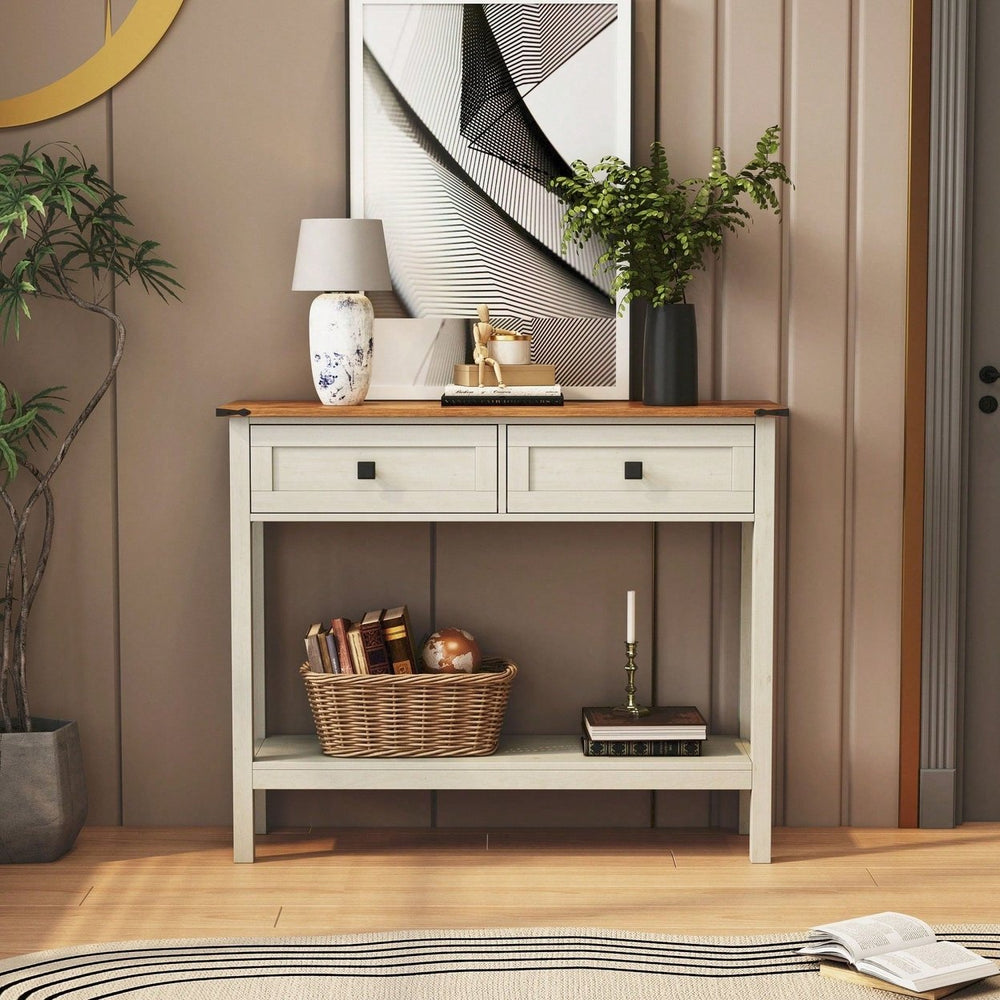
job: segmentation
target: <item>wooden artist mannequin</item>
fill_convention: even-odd
[[[511,335],[516,332],[496,328],[489,322],[489,310],[487,305],[483,304],[476,307],[480,322],[476,323],[473,328],[475,343],[473,355],[473,361],[478,367],[478,385],[483,388],[486,365],[490,365],[493,369],[496,376],[498,386],[505,387],[501,367],[498,361],[489,355],[489,341],[496,335]]]

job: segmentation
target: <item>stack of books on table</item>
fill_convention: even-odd
[[[556,383],[554,366],[542,364],[503,365],[502,370],[505,386],[498,386],[492,367],[484,370],[483,385],[479,386],[479,371],[477,365],[455,364],[452,384],[446,385],[441,401],[443,406],[494,405],[563,405],[564,399],[560,385]]]
[[[350,674],[410,674],[418,671],[417,661],[407,605],[394,608],[370,610],[357,623],[345,617],[333,618],[328,625],[313,623],[304,639],[309,668],[316,672]]]
[[[636,715],[606,707],[588,707],[583,709],[582,722],[582,747],[584,755],[611,757],[642,756],[700,756],[707,733],[707,722],[695,706],[661,706],[651,708],[647,715]]]

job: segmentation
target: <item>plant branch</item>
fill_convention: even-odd
[[[113,384],[123,355],[127,328],[117,313],[103,304],[118,284],[138,278],[144,289],[165,299],[177,297],[178,282],[171,275],[172,265],[158,256],[158,243],[134,237],[123,199],[75,147],[61,144],[34,149],[27,143],[19,154],[0,154],[0,343],[12,333],[19,339],[21,318],[30,318],[29,300],[36,297],[57,298],[108,319],[114,327],[114,349],[105,375],[60,441],[48,465],[40,469],[26,460],[26,447],[36,448],[57,436],[48,418],[61,410],[60,386],[44,389],[24,400],[0,381],[0,500],[11,518],[13,533],[0,608],[0,716],[6,729],[30,727],[25,670],[29,618],[50,556],[55,513],[51,483],[80,431]],[[40,498],[45,504],[45,524],[36,561],[29,561],[28,527]],[[8,487],[23,466],[36,481],[19,509]],[[93,302],[78,293],[77,279],[85,276],[91,280]]]
[[[0,709],[2,713],[3,730],[9,732],[12,728],[12,722],[5,695],[12,668],[12,633],[11,624],[14,615],[15,593],[15,576],[16,566],[12,561],[8,566],[6,574],[2,613],[3,629],[0,641]],[[11,519],[16,533],[19,517],[17,508],[5,487],[0,487],[0,498]],[[12,548],[12,558],[18,556],[23,560],[23,548]]]
[[[14,677],[15,715],[18,730],[31,732],[32,726],[26,676],[27,662],[27,640],[29,616],[48,562],[54,530],[54,503],[51,489],[46,485],[42,490],[45,506],[43,535],[33,569],[30,573],[31,579],[27,582],[29,567],[26,542],[23,536],[18,551],[18,560],[20,572],[20,598],[18,602],[16,626],[11,630],[15,597],[11,586],[12,580],[8,575],[8,612],[5,618],[3,649],[3,678]],[[21,463],[37,480],[41,480],[42,473],[29,462]],[[3,490],[9,512],[16,516],[16,507]],[[10,732],[11,720],[4,705],[4,727]],[[21,519],[27,526],[27,514],[22,511]]]

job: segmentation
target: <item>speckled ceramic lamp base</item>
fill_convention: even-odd
[[[369,299],[363,294],[328,292],[317,296],[310,307],[310,354],[314,383],[318,398],[325,405],[354,405],[363,402],[367,394],[371,376],[373,341],[373,310]]]

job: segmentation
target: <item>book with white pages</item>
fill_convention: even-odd
[[[527,385],[513,384],[502,386],[465,386],[452,383],[445,386],[444,394],[448,396],[477,397],[528,396],[562,396],[561,384]]]
[[[645,714],[634,715],[620,709],[601,707],[584,707],[583,712],[583,728],[586,736],[595,740],[646,740],[653,739],[704,740],[707,736],[707,723],[699,710],[693,706],[654,706],[647,709]]]
[[[938,939],[931,927],[921,920],[898,912],[888,911],[813,927],[810,932],[815,939],[801,948],[800,953],[846,963],[858,971],[916,993],[921,993],[958,984],[965,984],[1000,973],[998,964],[954,942]]]

